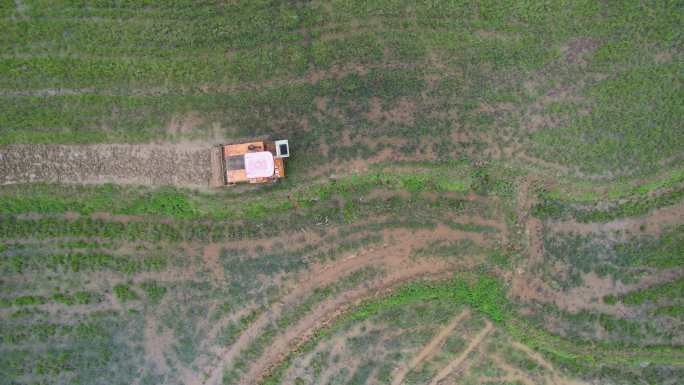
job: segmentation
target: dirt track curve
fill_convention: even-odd
[[[0,185],[40,182],[53,183],[75,183],[82,184],[105,183],[151,185],[171,185],[189,187],[207,187],[211,176],[210,163],[210,144],[190,142],[186,143],[132,145],[124,144],[70,145],[16,145],[0,146]]]

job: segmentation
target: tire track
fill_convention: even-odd
[[[475,337],[469,344],[465,350],[445,367],[430,381],[430,385],[437,385],[448,376],[458,369],[472,351],[476,349],[493,329],[493,325],[490,321],[486,320],[486,325]]]
[[[393,380],[391,384],[394,385],[400,385],[403,381],[406,375],[418,365],[427,358],[432,355],[434,351],[440,347],[444,341],[453,331],[464,318],[470,315],[470,311],[466,308],[447,325],[420,351],[418,355],[413,358],[408,364],[401,366],[396,372]]]
[[[267,352],[254,362],[243,377],[241,383],[254,384],[263,379],[275,365],[284,359],[293,346],[297,346],[310,337],[311,333],[330,320],[353,303],[368,297],[369,293],[393,286],[409,279],[414,279],[421,276],[444,274],[452,265],[447,261],[424,258],[417,261],[411,261],[410,255],[413,247],[427,244],[430,240],[456,237],[458,232],[443,226],[433,230],[403,230],[383,231],[384,240],[396,239],[393,244],[387,246],[379,252],[373,249],[357,251],[347,257],[328,264],[315,265],[299,281],[300,285],[260,315],[240,336],[233,345],[224,349],[208,370],[208,374],[205,379],[197,378],[185,382],[189,384],[216,385],[221,383],[224,368],[238,357],[244,349],[272,320],[277,319],[285,307],[295,303],[316,287],[321,287],[333,283],[343,276],[365,267],[374,266],[381,266],[387,271],[387,275],[374,283],[368,283],[363,286],[323,302],[288,330],[275,337]]]
[[[349,291],[329,301],[324,302],[287,332],[279,337],[269,345],[269,350],[254,363],[243,377],[240,383],[247,385],[253,385],[260,384],[262,380],[270,374],[271,370],[284,360],[291,351],[295,350],[313,337],[316,331],[332,322],[349,309],[375,293],[382,292],[401,284],[423,277],[437,275],[445,266],[432,263],[426,263],[421,266],[399,272],[387,278],[383,279],[376,284]]]

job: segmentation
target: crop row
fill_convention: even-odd
[[[684,296],[684,278],[678,278],[676,280],[656,285],[643,289],[627,293],[621,297],[623,302],[628,305],[640,305],[646,303],[668,302],[673,301],[680,301]]]
[[[43,253],[14,255],[0,258],[0,271],[7,273],[19,273],[49,270],[64,272],[95,271],[106,270],[130,274],[142,271],[157,271],[163,269],[168,264],[168,258],[163,256],[118,256],[105,253],[95,252],[89,253],[68,253],[64,254],[48,253],[41,255]]]
[[[11,217],[0,219],[0,236],[6,239],[28,238],[43,239],[62,237],[108,238],[132,241],[144,240],[157,241],[165,240],[174,241],[213,241],[246,239],[273,236],[283,232],[291,232],[304,227],[319,226],[348,223],[351,219],[358,220],[374,215],[392,213],[395,209],[408,207],[437,212],[445,203],[440,201],[430,202],[397,199],[375,199],[364,202],[355,202],[341,207],[333,202],[311,208],[302,212],[293,212],[286,216],[277,215],[273,217],[264,219],[227,222],[196,222],[179,220],[171,223],[151,221],[116,222],[83,217],[72,220],[47,217],[35,220],[19,219]]]
[[[557,334],[562,334],[568,339],[575,339],[589,341],[598,341],[614,343],[625,343],[637,345],[670,344],[677,344],[671,340],[679,325],[666,320],[649,317],[639,318],[629,318],[584,310],[576,312],[571,312],[559,308],[553,304],[545,304],[538,307],[536,313],[530,317],[526,317],[528,322],[536,327],[548,330],[554,330]],[[603,300],[605,304],[616,304],[615,295],[612,303],[607,295]]]
[[[443,25],[451,25],[470,30],[482,29],[503,30],[512,28],[521,31],[530,28],[530,33],[545,34],[549,37],[561,38],[578,31],[591,35],[615,31],[624,33],[630,38],[641,36],[652,39],[673,40],[672,36],[667,35],[671,22],[657,22],[661,20],[675,21],[674,5],[662,3],[645,3],[633,1],[619,5],[610,3],[598,4],[588,1],[581,1],[570,4],[542,3],[535,2],[521,3],[506,1],[483,1],[476,4],[465,2],[437,1],[421,4],[409,1],[377,1],[371,3],[359,0],[334,2],[327,8],[316,2],[304,4],[279,2],[275,4],[265,0],[229,3],[206,1],[199,3],[187,0],[178,0],[162,2],[118,2],[90,0],[71,1],[41,0],[26,0],[27,14],[36,17],[65,16],[69,17],[130,18],[147,18],[158,20],[181,18],[189,22],[217,17],[228,18],[247,28],[252,25],[261,27],[262,31],[254,28],[255,32],[265,34],[265,30],[286,31],[321,25],[348,23],[352,20],[362,21],[372,18],[380,18],[381,23],[414,24],[431,27]],[[630,25],[626,26],[622,18],[629,14]],[[409,16],[413,23],[402,22]]]
[[[684,226],[680,225],[663,233],[658,237],[647,235],[637,235],[625,241],[613,241],[607,240],[608,234],[590,235],[579,235],[563,233],[550,233],[545,235],[544,246],[549,256],[563,261],[574,268],[586,273],[600,264],[611,264],[620,268],[634,268],[649,267],[666,269],[682,266],[682,252],[684,248]]]
[[[616,175],[632,174],[636,170],[649,173],[658,170],[660,161],[681,155],[681,149],[684,145],[679,118],[684,111],[680,101],[684,95],[681,88],[671,86],[679,76],[680,68],[675,62],[645,67],[635,67],[622,72],[587,89],[584,93],[589,97],[586,106],[591,108],[591,114],[574,118],[567,126],[538,132],[533,135],[532,154],[543,159],[571,166],[577,166],[581,172],[597,174],[606,169],[612,169]]]
[[[668,269],[680,267],[682,262],[682,249],[684,242],[682,238],[682,227],[680,226],[657,237],[646,235],[638,235],[624,241],[610,240],[611,233],[582,235],[563,233],[545,233],[544,238],[544,248],[547,259],[561,263],[565,268],[565,273],[561,275],[545,270],[546,278],[566,289],[583,284],[583,276],[591,272],[601,277],[609,276],[613,279],[625,283],[632,283],[639,280],[639,272],[645,269]]]
[[[46,342],[55,338],[63,338],[88,339],[92,340],[100,338],[107,334],[105,326],[97,322],[86,322],[84,323],[68,324],[46,323],[35,323],[19,325],[2,325],[0,332],[0,339],[4,344],[11,345],[17,345],[33,341]]]
[[[666,169],[652,175],[652,177],[641,180],[637,183],[616,183],[607,185],[608,188],[606,192],[601,194],[593,190],[595,183],[587,183],[583,181],[574,181],[573,185],[561,186],[557,185],[552,188],[546,189],[540,192],[539,199],[565,202],[566,205],[574,204],[583,205],[589,205],[600,201],[636,198],[645,198],[649,195],[653,195],[660,191],[673,190],[684,183],[684,168],[675,166],[671,169]]]
[[[226,86],[285,77],[301,77],[309,70],[330,68],[334,65],[338,66],[379,63],[389,60],[407,66],[420,60],[426,53],[396,37],[386,53],[383,47],[382,35],[359,33],[344,38],[317,41],[308,46],[298,45],[288,45],[257,48],[249,51],[239,51],[227,59],[224,54],[197,55],[190,52],[185,56],[163,57],[163,51],[157,56],[136,57],[125,54],[129,51],[148,53],[149,47],[143,44],[140,48],[113,48],[109,45],[93,42],[92,52],[68,56],[60,55],[47,56],[41,55],[5,55],[0,61],[0,88],[16,91],[51,88],[113,90],[117,93],[127,94],[137,89],[164,84],[163,90],[178,92],[190,89],[199,94],[198,85],[209,84]],[[75,49],[68,46],[59,46],[54,49]],[[117,56],[96,56],[106,52]],[[16,38],[8,37],[8,41],[16,42]],[[55,31],[47,31],[47,35],[54,35]],[[405,38],[410,42],[410,35]]]
[[[579,221],[587,223],[594,222],[607,222],[616,219],[626,217],[631,217],[643,215],[654,209],[675,205],[679,203],[684,197],[684,186],[679,186],[677,189],[654,196],[638,196],[627,201],[614,203],[606,208],[596,208],[583,206],[548,197],[542,194],[540,197],[540,202],[533,207],[533,214],[539,218],[548,219],[561,219],[574,218]]]
[[[192,92],[134,96],[114,93],[50,96],[52,97],[22,96],[0,98],[0,107],[5,112],[0,119],[0,128],[7,133],[8,138],[3,138],[2,143],[30,142],[29,137],[37,135],[36,141],[44,143],[48,134],[55,136],[53,141],[62,142],[59,134],[75,128],[79,134],[96,135],[80,139],[72,134],[68,142],[84,142],[101,141],[103,136],[126,135],[125,139],[136,142],[145,141],[154,136],[164,136],[162,129],[172,117],[191,113],[202,115],[204,122],[220,121],[236,136],[259,135],[266,134],[274,121],[282,121],[283,117],[291,117],[293,122],[305,115],[316,128],[316,141],[328,129],[331,137],[337,127],[333,124],[316,121],[313,106],[316,97],[339,99],[341,107],[347,105],[346,101],[364,101],[366,105],[371,96],[383,97],[388,103],[404,96],[417,95],[425,86],[422,71],[414,69],[372,69],[365,75],[352,74],[342,77],[339,81],[325,80],[315,83],[278,85],[260,90],[249,90],[209,93]],[[305,133],[297,132],[299,148],[307,148],[306,143],[314,138],[307,138]],[[113,132],[105,135],[99,129],[104,122],[111,127]],[[358,111],[354,110],[354,114],[349,114],[359,120]],[[197,70],[192,68],[193,76],[197,76]],[[116,116],[110,115],[113,110],[117,111]],[[201,131],[204,126],[195,128]]]
[[[7,34],[0,38],[5,49],[21,51],[24,47],[39,46],[45,48],[70,48],[72,51],[114,53],[105,51],[104,47],[142,54],[156,53],[160,49],[170,52],[174,50],[183,52],[189,49],[208,48],[225,52],[231,49],[242,49],[267,44],[287,43],[304,39],[302,34],[292,26],[282,23],[297,19],[278,18],[278,9],[270,8],[262,8],[260,14],[233,14],[229,22],[225,16],[208,15],[203,17],[201,24],[188,22],[188,20],[150,17],[149,13],[138,18],[123,21],[119,18],[83,19],[47,18],[33,18],[17,20],[5,19],[0,24]],[[306,16],[313,18],[309,11]],[[313,26],[314,22],[304,22]],[[151,51],[145,53],[145,48]]]
[[[503,288],[498,281],[488,276],[476,277],[467,277],[463,280],[457,279],[451,282],[434,284],[435,283],[416,282],[404,285],[388,296],[380,299],[368,300],[336,320],[331,325],[316,332],[313,337],[295,351],[291,352],[281,364],[275,368],[264,384],[271,385],[280,383],[285,372],[294,360],[295,356],[312,351],[323,339],[329,336],[349,322],[358,322],[364,320],[381,311],[419,301],[427,301],[439,299],[449,299],[460,303],[464,303],[485,314],[492,319],[498,322],[503,320],[508,306],[505,302],[505,296],[501,296]]]
[[[126,328],[137,328],[142,325],[134,319],[116,318],[100,318],[96,317],[76,324],[36,323],[16,325],[1,325],[2,340],[15,345],[0,356],[0,371],[5,379],[31,378],[36,381],[47,382],[89,383],[87,384],[103,383],[103,376],[111,378],[115,369],[110,366],[112,362],[117,362],[117,367],[124,373],[117,373],[117,377],[129,377],[126,382],[132,381],[132,377],[136,372],[135,368],[141,358],[141,350],[131,349],[118,334]],[[58,344],[44,344],[51,341],[67,341],[68,345]],[[39,350],[34,345],[35,341],[39,343]]]
[[[587,343],[578,340],[571,341],[552,334],[519,320],[503,293],[504,289],[497,280],[486,275],[465,275],[462,279],[440,284],[420,283],[412,283],[402,287],[387,297],[367,301],[349,313],[344,315],[329,327],[317,331],[314,337],[288,356],[284,362],[274,370],[271,376],[266,380],[265,384],[277,384],[296,355],[312,351],[323,338],[330,335],[346,321],[350,320],[357,321],[365,319],[383,309],[403,305],[415,301],[427,301],[440,298],[450,299],[467,304],[483,313],[503,327],[515,338],[548,354],[556,362],[566,367],[578,368],[602,370],[612,367],[637,367],[645,360],[660,364],[682,364],[684,356],[681,348],[661,346],[640,348],[623,344],[614,345],[603,343]],[[616,350],[622,354],[615,355]]]
[[[466,211],[468,205],[475,205],[462,199],[444,196],[432,200],[416,195],[404,202],[404,198],[392,196],[391,192],[407,190],[411,192],[466,193],[472,188],[483,195],[492,194],[508,197],[513,184],[504,177],[484,175],[480,169],[471,169],[466,160],[457,162],[447,162],[432,170],[386,170],[380,167],[369,173],[346,176],[330,181],[324,181],[303,187],[295,184],[283,184],[271,189],[263,189],[255,192],[245,200],[244,195],[225,193],[208,195],[194,191],[166,187],[154,190],[113,185],[95,186],[51,186],[39,184],[17,188],[9,186],[3,188],[0,204],[0,214],[11,216],[28,213],[50,215],[70,212],[85,215],[101,212],[140,216],[145,215],[169,217],[179,219],[243,220],[247,219],[258,220],[293,211],[295,208],[313,210],[330,204],[340,198],[346,201],[345,210],[355,210],[353,206],[364,205],[368,208],[386,203],[393,207],[406,203],[441,208],[448,208],[453,212]],[[386,202],[362,198],[374,190],[388,192]]]
[[[71,305],[83,305],[100,302],[103,299],[102,295],[86,291],[79,291],[72,295],[63,293],[56,293],[50,296],[31,295],[12,298],[0,298],[0,307],[10,307],[14,306],[18,307],[23,306],[40,305],[52,302],[53,303],[60,303],[68,306]]]

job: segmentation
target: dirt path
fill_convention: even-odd
[[[0,185],[4,185],[36,182],[89,184],[104,183],[151,185],[171,185],[202,188],[207,187],[211,175],[209,151],[212,144],[200,142],[187,142],[189,143],[149,144],[133,145],[125,144],[71,145],[18,145],[0,146]]]
[[[469,344],[465,350],[446,366],[430,381],[430,385],[436,385],[438,384],[461,366],[471,352],[476,349],[493,329],[493,325],[490,321],[486,320],[486,325],[474,338]]]
[[[535,203],[535,199],[530,189],[535,182],[534,180],[528,177],[523,180],[520,186],[517,198],[517,213],[520,221],[524,224],[528,247],[529,257],[528,264],[528,268],[542,262],[543,258],[543,244],[542,239],[543,223],[537,218],[530,215],[532,208]]]
[[[530,215],[531,209],[536,201],[530,190],[535,182],[531,177],[525,177],[519,184],[516,200],[517,201],[516,210],[518,218],[518,223],[523,226],[527,249],[527,256],[522,265],[518,267],[514,273],[511,285],[511,291],[513,295],[524,301],[534,299],[543,299],[549,290],[547,286],[534,272],[536,266],[543,263],[544,254],[542,233],[544,224],[537,218]]]
[[[174,340],[171,330],[160,331],[159,326],[161,318],[161,313],[158,309],[160,309],[167,305],[170,300],[170,296],[165,296],[157,309],[148,315],[144,317],[143,340],[143,345],[146,361],[150,363],[155,373],[166,373],[169,369],[165,353],[170,350]],[[136,377],[136,383],[140,383],[142,376]]]
[[[406,375],[425,359],[432,355],[434,351],[440,347],[444,341],[453,331],[462,320],[470,314],[469,310],[467,309],[457,316],[436,335],[432,339],[410,362],[399,367],[395,374],[391,385],[400,385],[403,381]]]
[[[213,279],[216,283],[220,283],[225,281],[224,271],[221,265],[219,260],[222,249],[222,244],[212,243],[206,246],[203,251],[202,255],[204,263],[209,271]]]

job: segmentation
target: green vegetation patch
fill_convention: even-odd
[[[583,235],[567,233],[555,233],[549,232],[544,235],[544,249],[547,257],[555,261],[562,261],[565,274],[559,274],[553,271],[546,272],[546,276],[549,281],[555,282],[566,288],[581,285],[583,275],[593,272],[602,277],[611,276],[615,279],[625,282],[634,282],[639,275],[639,270],[645,268],[668,269],[680,267],[683,263],[682,250],[684,243],[684,226],[680,225],[662,234],[658,237],[647,235],[637,235],[627,239],[622,239],[614,234],[604,233]]]
[[[628,305],[639,305],[648,302],[654,303],[663,302],[678,301],[684,299],[684,278],[680,278],[666,283],[656,285],[640,290],[630,292],[621,297],[623,302]]]
[[[134,300],[138,300],[140,297],[129,285],[125,284],[118,284],[113,287],[113,291],[116,298],[123,302],[126,302]]]
[[[160,271],[168,265],[168,257],[159,255],[147,256],[122,256],[99,252],[91,252],[51,253],[47,256],[42,252],[27,254],[20,254],[0,258],[0,271],[8,273],[20,273],[54,271],[61,272],[102,271],[114,271],[128,274],[132,274],[143,271]]]
[[[578,118],[566,127],[542,131],[532,136],[536,145],[532,151],[535,156],[569,165],[577,165],[582,172],[597,174],[605,170],[614,170],[620,174],[636,169],[655,169],[660,161],[680,154],[684,144],[684,132],[678,118],[684,114],[684,107],[678,101],[684,98],[684,88],[672,85],[681,82],[680,72],[681,68],[673,64],[644,68],[637,68],[619,74],[598,84],[589,90],[587,96],[593,100],[592,111],[589,116]]]
[[[678,186],[676,189],[653,196],[641,195],[636,195],[625,201],[609,202],[602,202],[600,209],[597,204],[585,206],[566,201],[553,198],[547,195],[543,192],[539,195],[540,202],[533,207],[532,212],[536,217],[547,219],[562,219],[573,218],[581,222],[587,223],[594,222],[606,222],[625,217],[641,216],[655,209],[675,205],[681,202],[684,197],[684,187]]]

